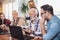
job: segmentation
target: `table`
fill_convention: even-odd
[[[0,40],[11,40],[11,35],[9,34],[0,34]]]
[[[11,40],[11,36],[10,32],[9,27],[6,26],[2,27],[0,24],[0,29],[1,27],[2,31],[0,34],[0,40]],[[6,29],[7,30],[3,30],[3,28]]]

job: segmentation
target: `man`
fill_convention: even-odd
[[[15,9],[12,13],[13,18],[13,22],[10,24],[16,26],[17,25],[19,20],[18,13]]]
[[[11,23],[12,26],[17,26],[19,21],[18,12],[15,10],[12,11],[13,21]],[[12,40],[19,40],[17,39],[13,37],[12,36]]]
[[[31,8],[31,10],[30,8],[28,12],[29,14],[30,20],[29,27],[29,31],[27,32],[32,33],[29,35],[34,37],[37,36],[41,36],[41,32],[39,22],[39,17],[37,16],[38,14],[36,9],[35,8]]]
[[[39,17],[37,16],[38,14],[36,9],[35,8],[31,8],[29,11],[30,21],[30,28],[32,31],[39,32],[40,35],[40,30],[39,27],[40,29],[39,24]]]
[[[55,14],[54,16],[53,7],[47,4],[42,6],[41,7],[41,15],[42,19],[40,21],[40,25],[43,36],[43,40],[60,40],[60,20]],[[47,22],[47,31],[45,28],[45,24],[44,24],[47,19],[48,24]]]

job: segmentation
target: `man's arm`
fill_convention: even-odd
[[[60,28],[58,23],[52,23],[50,26],[49,30],[46,32],[45,30],[44,23],[43,21],[42,23],[43,19],[40,24],[41,25],[40,28],[41,26],[41,31],[43,35],[43,40],[50,40],[54,38],[59,31]]]
[[[43,35],[46,34],[45,23],[45,19],[44,18],[40,20],[40,25],[41,31]]]
[[[50,40],[54,38],[59,32],[60,27],[58,23],[52,23],[50,26],[50,28],[46,34],[44,36],[43,34],[43,39],[46,40]]]

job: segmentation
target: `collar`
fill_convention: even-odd
[[[58,16],[54,15],[48,22],[48,23],[52,23],[56,18]]]

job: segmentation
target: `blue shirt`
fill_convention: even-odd
[[[48,24],[47,22],[47,33],[43,35],[43,40],[60,40],[60,19],[56,16],[55,15],[50,19],[52,20],[49,20]]]

